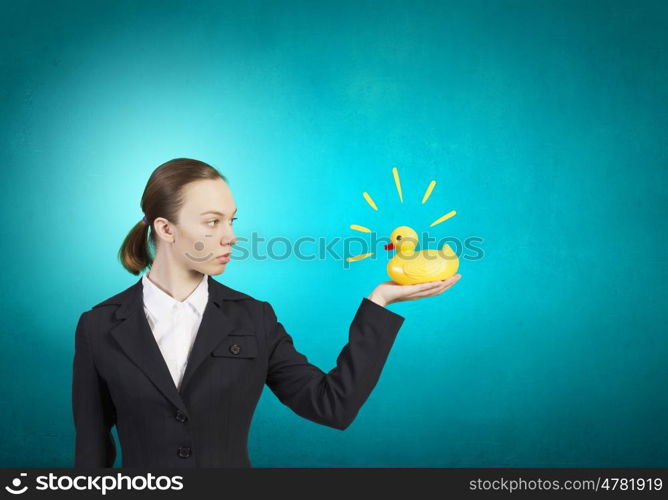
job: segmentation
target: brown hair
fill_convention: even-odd
[[[226,177],[209,164],[194,159],[184,158],[177,158],[166,162],[155,169],[148,180],[142,196],[140,205],[147,222],[139,221],[129,232],[125,238],[118,252],[119,259],[124,268],[134,275],[138,275],[144,269],[151,266],[155,255],[156,241],[152,224],[157,217],[161,217],[178,224],[177,215],[184,201],[182,194],[183,187],[192,181],[220,178],[227,182]]]

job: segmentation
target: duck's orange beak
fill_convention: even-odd
[[[389,250],[393,250],[394,248],[394,247],[393,243],[389,243],[389,244],[384,245],[384,249]]]

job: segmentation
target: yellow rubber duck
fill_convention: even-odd
[[[401,285],[415,284],[447,279],[454,275],[457,271],[459,266],[459,259],[448,243],[444,244],[441,250],[433,250],[429,249],[415,252],[418,240],[416,232],[408,226],[398,226],[391,234],[389,244],[383,247],[387,250],[397,249],[397,254],[388,262],[387,272],[391,279]]]

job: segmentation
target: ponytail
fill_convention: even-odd
[[[123,267],[131,273],[137,275],[152,264],[153,260],[149,247],[148,235],[150,226],[141,220],[132,228],[125,238],[119,250],[118,256]]]

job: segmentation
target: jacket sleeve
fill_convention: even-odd
[[[79,319],[75,335],[75,351],[73,365],[72,394],[72,403],[75,431],[75,452],[74,467],[113,467],[116,456],[116,450],[111,430],[116,420],[114,405],[105,382],[99,375],[94,364],[93,355],[86,327],[86,313],[84,312]]]
[[[263,302],[263,320],[268,339],[269,353],[268,370],[266,383],[279,400],[300,416],[320,424],[342,430],[350,425],[375,386],[404,318],[364,297],[350,325],[348,342],[337,357],[336,365],[328,374],[309,363],[306,357],[295,349],[292,339],[278,320],[272,307],[268,302]]]

